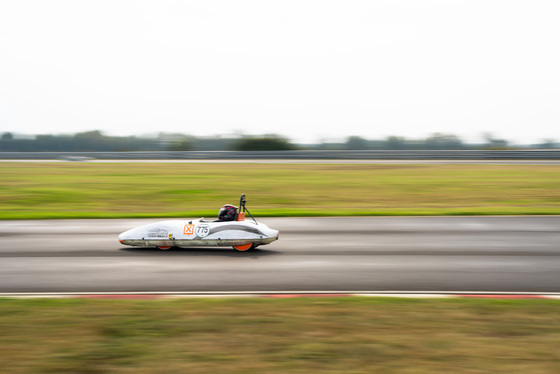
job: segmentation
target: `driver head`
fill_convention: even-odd
[[[238,209],[237,207],[230,204],[226,204],[221,208],[219,212],[218,219],[221,221],[231,221],[235,220],[235,219]]]

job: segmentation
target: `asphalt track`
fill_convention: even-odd
[[[0,221],[0,292],[141,292],[174,291],[178,292],[285,291],[399,291],[560,292],[560,216],[538,216],[532,217],[363,217],[329,218],[264,218],[259,220],[281,231],[280,240],[250,253],[237,252],[229,248],[195,248],[161,251],[156,249],[124,247],[117,240],[118,233],[139,225],[158,220],[67,220],[45,221]]]

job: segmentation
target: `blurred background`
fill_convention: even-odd
[[[208,0],[20,0],[0,2],[0,371],[4,373],[375,373],[560,373],[560,324],[558,301],[533,299],[559,296],[560,186],[560,1],[554,0],[289,0],[279,2]],[[231,248],[128,248],[118,242],[119,232],[166,218],[215,217],[223,203],[237,203],[245,192],[251,213],[281,234],[279,240],[253,253],[236,252]],[[334,297],[333,292],[371,294],[372,290],[399,297]],[[416,292],[441,298],[461,293],[462,299],[418,299]],[[228,298],[182,298],[202,294],[228,293]],[[260,298],[231,298],[237,291],[253,297],[256,290]]]

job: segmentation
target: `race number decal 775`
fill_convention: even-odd
[[[210,232],[210,228],[209,225],[205,224],[201,224],[197,226],[195,230],[197,236],[201,238],[208,236]]]

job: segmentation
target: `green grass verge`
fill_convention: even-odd
[[[251,211],[258,216],[432,215],[513,215],[560,214],[560,167],[553,165],[438,165],[274,164],[164,164],[27,163],[1,163],[0,168],[0,219],[98,218],[202,216],[214,217],[223,203],[237,204],[240,193],[246,193]]]
[[[303,298],[299,299],[189,299],[142,301],[137,300],[33,299],[24,300],[0,299],[0,366],[2,373],[371,373],[560,373],[560,302],[552,300],[491,300],[368,298]]]

